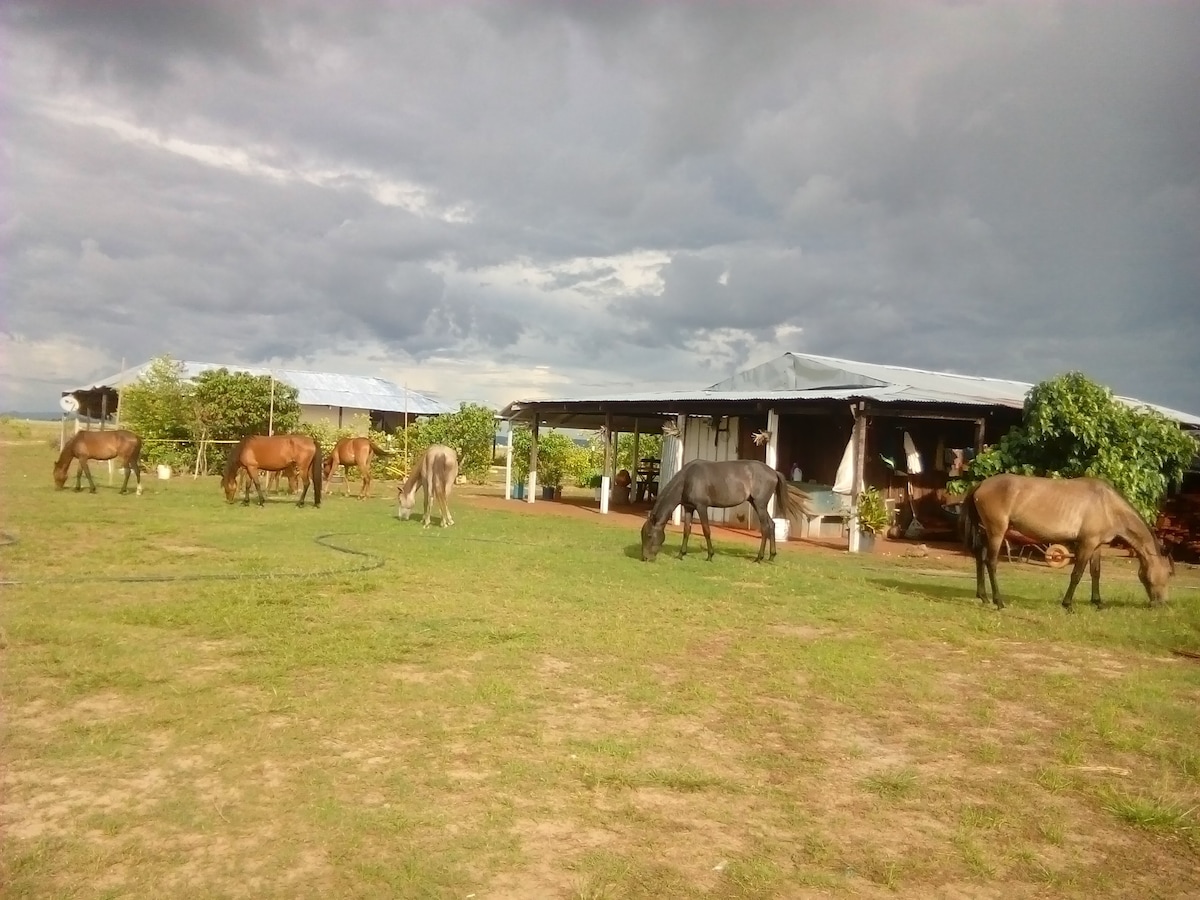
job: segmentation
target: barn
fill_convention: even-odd
[[[1019,422],[1030,383],[863,362],[801,353],[788,353],[700,390],[570,398],[534,398],[512,402],[500,413],[505,419],[529,424],[535,433],[540,426],[605,429],[610,436],[623,432],[665,434],[657,481],[664,483],[688,460],[760,459],[785,474],[790,480],[792,505],[791,534],[806,537],[854,537],[846,528],[857,492],[863,485],[879,488],[903,529],[915,519],[926,532],[948,531],[953,525],[944,508],[946,483],[966,460]],[[752,510],[747,504],[728,510],[711,510],[713,521],[755,528]],[[1122,397],[1130,405],[1151,406],[1188,428],[1200,429],[1200,417]],[[536,441],[527,496],[532,503],[536,496]],[[608,511],[603,492],[601,511]]]
[[[369,417],[372,427],[389,431],[403,425],[404,419],[454,412],[452,408],[433,398],[377,377],[323,373],[281,368],[228,365],[183,360],[180,364],[184,378],[192,379],[204,371],[222,368],[257,376],[266,375],[296,388],[301,409],[301,422],[314,424],[324,421],[336,427],[348,424],[358,415]],[[63,397],[75,396],[81,415],[95,419],[114,415],[118,411],[120,386],[136,382],[152,363],[148,361],[108,377],[63,392]]]

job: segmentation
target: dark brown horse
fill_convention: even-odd
[[[302,434],[273,435],[257,435],[244,438],[230,451],[222,478],[222,485],[228,502],[233,503],[239,488],[239,473],[244,471],[246,475],[244,506],[250,503],[250,484],[254,485],[261,506],[265,504],[265,498],[258,477],[260,470],[271,472],[288,472],[290,466],[299,474],[303,488],[297,506],[304,506],[311,479],[314,492],[314,507],[320,507],[323,474],[320,447],[312,437]]]
[[[423,527],[428,528],[430,524],[430,498],[432,494],[441,509],[441,527],[453,526],[453,520],[448,507],[448,499],[458,474],[458,458],[455,450],[445,445],[433,444],[426,449],[398,490],[398,517],[402,520],[408,520],[414,505],[416,489],[423,488],[424,498]]]
[[[989,477],[966,494],[961,523],[965,542],[975,555],[977,575],[977,598],[987,601],[983,570],[986,566],[995,607],[1004,608],[996,578],[996,566],[1006,533],[1011,527],[1023,534],[1049,542],[1076,544],[1074,565],[1062,606],[1071,612],[1073,596],[1085,568],[1090,566],[1092,583],[1091,602],[1098,608],[1103,605],[1099,590],[1101,547],[1117,538],[1123,539],[1140,559],[1139,577],[1153,606],[1168,600],[1168,581],[1174,570],[1173,562],[1163,552],[1152,531],[1126,499],[1108,482],[1093,478],[1058,479],[1007,474]]]
[[[776,558],[776,547],[774,521],[768,510],[768,502],[773,495],[777,502],[776,516],[788,518],[789,490],[784,476],[762,462],[754,460],[733,460],[720,462],[693,460],[682,467],[660,492],[641,529],[643,561],[653,561],[665,540],[665,522],[682,503],[684,531],[679,558],[686,556],[693,514],[699,516],[707,548],[707,558],[710,562],[714,555],[708,516],[709,507],[730,508],[749,501],[758,517],[762,533],[760,548],[754,562],[762,562],[769,538],[771,559]]]
[[[65,486],[71,461],[78,460],[78,466],[75,492],[81,492],[81,479],[86,474],[92,494],[96,492],[96,487],[88,466],[89,459],[103,461],[118,459],[126,471],[120,493],[125,495],[131,473],[136,477],[136,495],[142,494],[140,463],[141,438],[126,430],[78,431],[64,446],[54,466],[53,475],[57,488],[61,490]]]
[[[359,497],[360,501],[368,496],[370,484],[372,479],[371,462],[373,455],[392,456],[391,452],[379,447],[368,437],[341,438],[335,446],[331,454],[326,458],[324,466],[324,477],[328,482],[335,467],[342,466],[344,475],[348,474],[348,467],[356,465],[363,480]],[[349,495],[349,482],[346,478],[346,494]]]

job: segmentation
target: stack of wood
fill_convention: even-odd
[[[1176,560],[1190,562],[1200,561],[1200,494],[1180,494],[1170,498],[1164,503],[1157,522],[1155,532],[1171,557]]]

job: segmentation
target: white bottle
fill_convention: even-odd
[[[794,463],[791,472],[790,480],[796,482],[802,481],[802,471],[798,465]]]

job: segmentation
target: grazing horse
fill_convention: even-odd
[[[390,451],[381,448],[368,437],[341,438],[324,462],[324,477],[328,483],[335,466],[342,466],[344,475],[348,473],[349,466],[356,466],[363,480],[359,498],[361,500],[367,497],[372,478],[371,469],[372,454],[388,457],[392,455]],[[348,477],[346,481],[346,494],[349,494]]]
[[[258,435],[243,438],[230,452],[223,472],[222,485],[228,502],[233,503],[239,488],[239,473],[244,471],[246,475],[244,506],[250,503],[250,484],[254,485],[261,506],[265,504],[265,497],[258,478],[260,470],[288,473],[290,483],[293,471],[299,474],[303,487],[297,506],[304,506],[311,479],[314,492],[314,507],[320,507],[322,482],[322,465],[320,447],[312,437],[302,434],[268,436]]]
[[[423,527],[428,528],[430,524],[430,494],[435,497],[441,511],[441,527],[453,526],[453,520],[448,507],[448,499],[458,474],[458,457],[455,449],[439,444],[433,444],[426,449],[398,490],[398,517],[402,520],[408,520],[414,505],[416,490],[420,487],[424,489]]]
[[[1091,602],[1098,608],[1103,606],[1099,590],[1101,546],[1121,537],[1140,559],[1139,576],[1152,606],[1167,601],[1169,577],[1175,572],[1172,560],[1164,554],[1154,534],[1130,503],[1107,481],[1094,478],[1059,479],[1008,474],[1001,474],[989,477],[969,491],[964,500],[961,521],[964,541],[976,558],[977,598],[987,603],[984,576],[985,565],[990,578],[993,602],[997,608],[1004,608],[996,578],[996,566],[1007,529],[1011,528],[1040,540],[1076,544],[1075,562],[1062,605],[1070,613],[1074,594],[1085,567],[1090,566],[1092,585]]]
[[[67,480],[69,467],[72,460],[78,461],[75,492],[82,492],[81,479],[86,474],[92,494],[96,492],[96,487],[88,466],[88,460],[106,461],[117,458],[126,471],[120,493],[126,494],[130,473],[136,476],[136,495],[142,495],[140,463],[141,438],[127,430],[78,431],[64,446],[54,466],[53,473],[54,481],[58,489],[64,489]]]
[[[720,462],[693,460],[682,467],[660,492],[641,529],[643,561],[653,561],[662,546],[665,536],[665,523],[676,507],[682,504],[684,509],[684,531],[679,559],[686,555],[693,514],[698,514],[707,546],[707,560],[711,561],[714,555],[708,516],[708,507],[727,508],[749,501],[757,514],[762,531],[762,538],[755,562],[762,562],[768,539],[770,543],[770,560],[776,557],[775,524],[768,510],[768,501],[774,495],[779,506],[775,513],[782,518],[788,517],[789,491],[784,476],[762,462],[754,460],[733,460]]]

